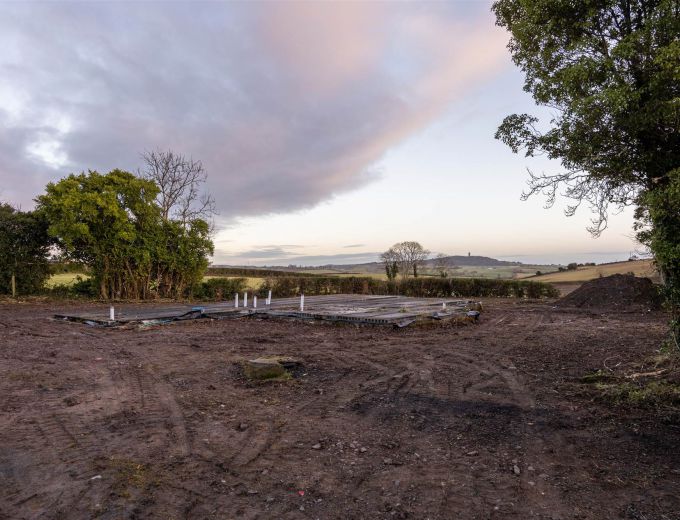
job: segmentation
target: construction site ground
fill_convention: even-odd
[[[659,311],[557,308],[554,301],[485,300],[479,323],[402,329],[271,319],[197,320],[152,327],[101,328],[50,319],[56,313],[104,306],[55,302],[0,302],[0,519],[502,519],[680,519],[680,416],[670,408],[616,403],[604,398],[584,377],[597,372],[622,378],[648,371],[667,331],[667,316]],[[240,361],[267,356],[291,356],[302,364],[289,381],[253,382],[244,378]]]

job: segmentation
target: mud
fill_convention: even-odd
[[[659,289],[649,278],[637,277],[632,275],[616,274],[609,276],[595,279],[585,283],[565,296],[560,302],[560,306],[571,306],[604,310],[632,311],[659,310],[662,302]]]
[[[654,355],[664,335],[666,315],[658,313],[617,313],[560,308],[550,303],[489,300],[479,324],[450,328],[401,330],[269,320],[197,321],[153,328],[105,330],[48,319],[66,304],[0,304],[0,519],[206,519],[210,518],[353,519],[614,519],[679,519],[680,511],[680,422],[655,410],[617,407],[594,398],[580,377],[608,365],[622,370]],[[253,383],[242,376],[240,360],[275,355],[291,356],[303,363],[292,381]]]

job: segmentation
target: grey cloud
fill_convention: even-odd
[[[116,167],[136,171],[142,150],[170,149],[202,160],[209,175],[209,189],[217,201],[223,222],[237,216],[268,214],[312,206],[338,193],[359,188],[379,176],[376,165],[386,151],[433,120],[464,89],[494,72],[504,47],[488,36],[474,32],[491,26],[486,4],[475,8],[450,4],[342,4],[286,3],[274,9],[270,3],[149,3],[13,3],[0,6],[0,197],[26,205],[50,181],[72,172],[94,169],[104,172]],[[459,37],[473,47],[470,59],[445,42],[457,26]]]
[[[264,259],[273,258],[277,259],[283,257],[294,256],[294,253],[287,251],[281,247],[272,246],[268,247],[256,248],[250,250],[238,252],[232,256],[242,258],[251,258],[259,261]]]
[[[343,246],[343,248],[356,248],[363,247],[366,245],[364,244],[351,244]]]

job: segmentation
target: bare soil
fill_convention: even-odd
[[[634,308],[641,310],[656,310],[660,308],[662,303],[659,290],[649,278],[639,277],[627,274],[615,274],[613,275],[592,280],[585,283],[565,296],[559,304],[563,305],[579,307],[613,310],[620,309],[630,310]]]
[[[276,320],[196,321],[145,329],[103,329],[50,320],[51,315],[68,309],[65,303],[0,304],[0,518],[5,519],[256,519],[539,519],[680,519],[680,417],[666,409],[616,405],[602,399],[581,378],[597,369],[638,371],[656,352],[666,331],[666,316],[657,312],[635,312],[555,307],[555,303],[491,300],[477,325],[396,330]],[[292,356],[304,364],[291,381],[254,384],[243,378],[239,360],[274,355]]]

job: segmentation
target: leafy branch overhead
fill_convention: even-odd
[[[515,152],[522,150],[530,157],[541,155],[560,160],[565,171],[557,174],[531,174],[524,197],[540,193],[546,196],[550,206],[559,193],[575,202],[566,211],[571,215],[585,201],[595,212],[590,231],[596,236],[606,227],[609,205],[619,208],[636,203],[638,195],[643,191],[653,189],[679,164],[680,133],[680,3],[676,0],[646,1],[608,1],[500,0],[492,6],[499,24],[511,32],[509,47],[513,60],[525,74],[525,90],[531,93],[537,102],[550,108],[553,116],[545,131],[536,117],[526,114],[514,114],[505,118],[495,135]]]

